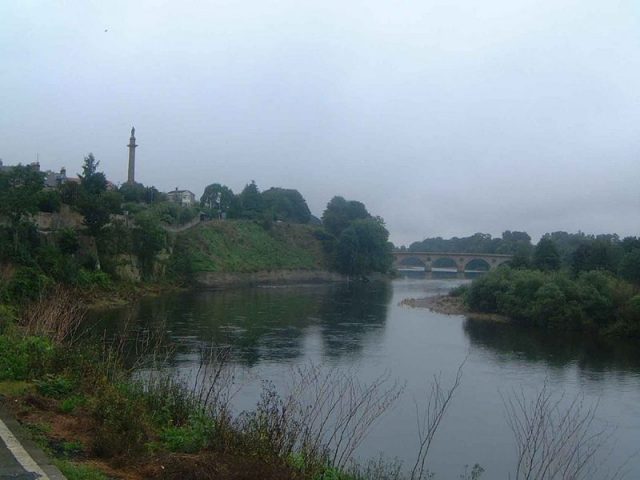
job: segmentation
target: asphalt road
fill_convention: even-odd
[[[27,434],[20,426],[0,405],[0,480],[32,480],[36,479],[45,480],[65,480],[65,478],[42,451],[29,439]]]

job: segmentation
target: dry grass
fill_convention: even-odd
[[[56,287],[51,293],[28,306],[20,319],[20,323],[27,335],[40,336],[48,338],[56,344],[73,343],[77,340],[78,329],[86,314],[86,308],[72,291],[61,287]]]

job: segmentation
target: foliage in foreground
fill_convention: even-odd
[[[632,335],[640,335],[640,293],[637,287],[603,271],[594,271],[584,272],[575,277],[566,272],[547,272],[527,270],[519,270],[503,267],[489,273],[473,282],[466,293],[466,302],[471,309],[477,312],[502,314],[524,324],[546,328],[570,330],[587,330],[605,333],[610,332]]]

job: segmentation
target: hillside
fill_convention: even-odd
[[[286,270],[320,270],[328,268],[327,260],[324,253],[317,227],[297,224],[273,224],[267,229],[253,221],[213,221],[199,225],[194,228],[181,233],[177,236],[172,257],[173,269],[180,274],[195,274],[203,272],[236,273],[251,273],[263,271]]]

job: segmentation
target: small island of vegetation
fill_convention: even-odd
[[[449,313],[485,314],[480,318],[505,318],[519,324],[547,329],[583,331],[592,334],[634,336],[640,336],[640,239],[636,237],[620,238],[616,235],[587,235],[583,233],[571,234],[564,232],[556,232],[544,235],[535,247],[530,242],[530,238],[525,232],[505,232],[501,238],[496,239],[484,234],[450,240],[428,239],[411,245],[410,250],[433,249],[438,248],[448,251],[464,251],[514,254],[510,266],[502,266],[451,292],[450,296],[458,298],[458,302],[427,301],[424,305]]]

